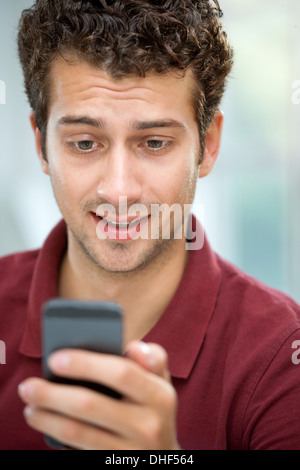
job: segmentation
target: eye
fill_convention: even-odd
[[[77,142],[77,146],[79,150],[84,151],[89,151],[93,149],[94,143],[93,141],[85,140],[86,141],[81,141]]]
[[[158,150],[164,147],[164,142],[160,140],[150,140],[146,142],[148,147],[149,148],[153,150]]]
[[[93,140],[82,140],[80,141],[75,141],[68,143],[70,150],[78,154],[84,155],[87,154],[92,153],[97,151],[102,147],[100,143],[96,142]]]

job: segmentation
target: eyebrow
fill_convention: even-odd
[[[60,119],[59,120],[56,125],[57,128],[62,126],[71,125],[80,125],[84,124],[93,127],[100,128],[104,128],[106,127],[104,122],[100,119],[91,118],[86,116],[76,117],[77,116],[72,116],[66,115],[68,116],[65,116]]]
[[[161,119],[163,120],[147,121],[140,121],[136,120],[131,122],[129,127],[134,130],[140,131],[145,130],[156,128],[174,128],[187,129],[187,125],[183,122],[177,120],[171,119]],[[57,123],[56,127],[59,127],[67,125],[80,125],[84,124],[98,129],[103,129],[107,128],[107,124],[101,119],[97,119],[86,116],[68,116],[61,117]]]
[[[130,126],[132,129],[137,130],[145,130],[155,128],[177,128],[186,129],[187,125],[183,122],[178,121],[173,119],[164,119],[166,120],[148,121],[133,121]]]

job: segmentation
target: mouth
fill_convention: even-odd
[[[112,227],[118,229],[128,229],[130,222],[129,223],[123,222],[115,222],[110,220],[106,218],[102,218],[101,216],[97,216],[96,214],[96,217],[100,220],[98,221],[102,221]]]
[[[137,239],[140,235],[141,231],[149,221],[150,215],[148,215],[141,217],[136,217],[126,218],[114,220],[98,215],[92,212],[91,214],[93,218],[97,225],[97,232],[98,238],[102,238],[107,239],[118,241],[124,241],[124,242]]]

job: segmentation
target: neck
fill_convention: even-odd
[[[143,338],[157,322],[170,302],[176,291],[181,280],[188,258],[188,252],[181,240],[173,240],[169,247],[148,265],[134,272],[128,273],[109,273],[89,262],[82,262],[72,251],[70,244],[61,266],[59,284],[59,297],[83,300],[91,300],[112,301],[117,303],[122,307],[124,315],[124,345],[134,339],[139,340]]]

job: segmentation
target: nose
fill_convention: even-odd
[[[127,200],[127,204],[130,205],[140,202],[142,193],[142,173],[137,156],[129,150],[120,145],[110,150],[101,162],[101,177],[100,177],[97,190],[99,195],[108,203],[113,205],[116,209],[119,205],[120,197],[123,201],[126,196]]]

